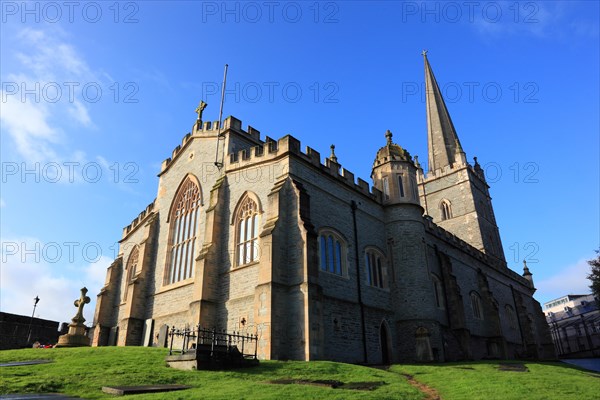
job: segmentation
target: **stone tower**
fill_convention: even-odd
[[[371,177],[375,185],[383,194],[383,205],[406,203],[410,203],[420,205],[416,179],[416,168],[410,155],[407,151],[400,146],[392,142],[392,134],[389,130],[385,133],[387,144],[378,151],[373,167]]]
[[[483,171],[475,157],[473,166],[468,163],[440,90],[427,58],[426,51],[424,54],[428,143],[428,171],[425,175],[420,167],[417,173],[421,203],[436,224],[485,253],[494,257],[505,265],[504,252],[494,214],[490,195]]]
[[[378,151],[374,162],[371,176],[375,187],[381,191],[383,200],[386,240],[390,251],[389,264],[391,268],[390,295],[392,307],[395,311],[396,346],[402,356],[399,361],[414,359],[421,361],[433,361],[433,354],[429,337],[440,338],[438,325],[431,322],[431,315],[435,314],[434,294],[426,259],[423,237],[426,235],[423,216],[423,208],[420,203],[417,180],[417,168],[409,152],[392,142],[392,134],[389,130],[385,133],[387,144]]]

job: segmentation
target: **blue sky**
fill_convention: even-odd
[[[587,292],[587,263],[599,246],[599,131],[599,2],[396,2],[392,1],[256,2],[127,1],[121,2],[3,2],[0,51],[2,188],[0,195],[2,253],[0,310],[29,315],[35,295],[41,297],[36,316],[68,322],[75,312],[72,302],[86,284],[93,300],[85,315],[91,325],[96,295],[104,280],[106,268],[115,257],[122,229],[155,198],[160,164],[191,128],[199,100],[209,103],[203,119],[218,120],[220,84],[225,63],[230,64],[224,115],[233,115],[274,139],[290,133],[325,156],[333,142],[341,164],[367,181],[376,150],[384,144],[386,128],[394,132],[394,140],[426,163],[426,120],[424,102],[422,48],[426,50],[469,161],[476,155],[486,172],[508,264],[519,273],[526,258],[534,276],[540,303],[568,293]]]

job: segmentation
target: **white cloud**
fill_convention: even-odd
[[[80,296],[80,289],[84,286],[88,288],[88,295],[91,301],[84,309],[86,324],[91,326],[95,309],[96,297],[105,280],[106,269],[112,261],[110,257],[102,256],[92,262],[84,263],[79,268],[63,268],[69,264],[68,248],[62,248],[62,256],[57,259],[55,249],[33,237],[23,237],[2,240],[2,265],[0,269],[0,309],[5,312],[23,315],[31,315],[34,297],[39,296],[40,300],[35,313],[36,317],[53,320],[60,322],[69,322],[76,312],[73,302]]]
[[[566,267],[552,276],[543,280],[538,281],[534,281],[537,288],[536,297],[542,299],[542,302],[551,300],[567,294],[582,294],[591,293],[589,288],[590,282],[586,277],[589,273],[590,267],[586,259],[582,259],[575,263]]]
[[[598,29],[596,25],[580,18],[574,12],[575,8],[565,2],[524,2],[518,3],[514,2],[496,2],[477,8],[473,14],[473,24],[476,30],[481,34],[492,37],[503,38],[509,35],[528,35],[540,38],[544,38],[549,36],[568,37],[576,36],[583,37],[598,37]],[[574,19],[578,21],[568,23]]]
[[[4,131],[14,140],[16,152],[28,162],[57,161],[70,156],[57,154],[57,145],[62,145],[66,140],[65,130],[72,125],[88,127],[93,126],[89,110],[81,96],[81,87],[90,82],[98,84],[99,81],[81,54],[64,39],[65,34],[58,29],[48,30],[25,28],[14,35],[12,43],[18,43],[18,49],[10,48],[5,51],[15,60],[16,64],[3,68],[7,74],[2,76],[3,90],[1,94],[3,111],[0,115]]]
[[[3,111],[0,117],[2,121],[4,130],[9,133],[15,143],[17,151],[27,160],[31,162],[37,162],[50,159],[55,159],[56,155],[52,148],[51,144],[58,142],[59,136],[58,131],[50,126],[49,118],[50,114],[47,105],[41,104],[22,102],[18,99],[8,97],[9,101],[3,102]],[[4,100],[5,93],[0,90],[0,94]]]

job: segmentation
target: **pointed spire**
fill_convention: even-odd
[[[466,158],[447,109],[440,90],[427,58],[427,51],[423,50],[422,54],[424,58],[425,70],[426,103],[427,117],[428,141],[429,163],[429,171],[433,171],[440,168],[457,163],[462,164],[466,164]]]

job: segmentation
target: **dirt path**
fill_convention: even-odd
[[[403,373],[402,375],[407,378],[409,384],[416,388],[428,396],[424,400],[442,400],[438,392],[434,389],[426,385],[415,380],[413,376],[408,374]]]
[[[404,376],[407,380],[410,385],[416,388],[420,391],[426,395],[425,400],[443,400],[437,391],[437,390],[415,380],[413,376],[409,374],[401,373],[394,372],[389,370],[389,366],[374,366],[374,368],[381,369],[393,373]]]

